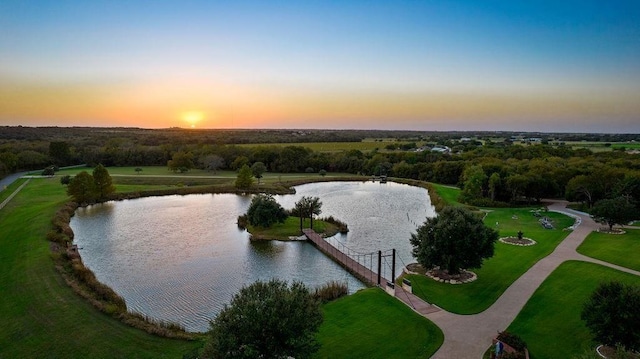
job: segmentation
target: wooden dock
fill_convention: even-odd
[[[319,249],[324,253],[334,259],[334,260],[359,279],[369,285],[376,286],[378,285],[378,274],[372,271],[350,257],[328,242],[324,240],[321,236],[311,229],[303,229],[303,232],[308,239]],[[380,285],[385,287],[388,280],[382,277],[380,279]]]
[[[324,253],[332,258],[347,270],[362,281],[372,286],[378,286],[378,285],[397,298],[415,311],[422,315],[435,312],[441,310],[438,307],[428,303],[415,295],[406,291],[400,285],[396,286],[388,287],[387,283],[393,283],[381,276],[378,283],[378,274],[367,268],[322,238],[321,236],[311,229],[302,229],[305,236],[319,249]]]

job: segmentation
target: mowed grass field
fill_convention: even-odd
[[[594,342],[588,329],[580,318],[583,305],[600,283],[615,280],[634,285],[640,286],[640,277],[595,264],[584,262],[570,261],[562,264],[544,281],[508,328],[509,332],[517,333],[526,341],[532,358],[537,359],[543,358],[556,359],[572,358],[587,351],[593,351],[598,343]]]
[[[58,207],[67,200],[64,187],[55,179],[33,179],[0,213],[0,301],[0,358],[178,358],[201,345],[202,343],[163,339],[127,326],[95,309],[66,285],[55,269],[46,235],[51,226],[51,219]]]
[[[324,310],[325,321],[321,327],[318,335],[318,339],[322,346],[316,358],[427,358],[431,357],[443,343],[443,335],[440,329],[431,322],[413,311],[407,306],[378,288],[369,288],[325,305]]]
[[[640,272],[640,229],[633,229],[625,228],[626,233],[621,235],[593,232],[584,241],[577,249],[578,252],[584,255],[598,259],[632,269]]]
[[[495,255],[484,263],[481,269],[473,270],[479,276],[475,282],[459,285],[454,285],[436,282],[424,276],[414,275],[408,276],[413,285],[414,293],[429,303],[433,303],[448,311],[459,314],[474,314],[483,311],[496,301],[508,287],[538,261],[552,252],[555,248],[570,232],[562,230],[573,224],[573,219],[561,214],[550,212],[543,214],[553,220],[555,229],[544,229],[530,211],[535,208],[501,208],[492,210],[486,215],[485,224],[490,227],[498,229],[500,237],[515,236],[519,230],[523,231],[524,235],[537,241],[536,245],[524,247],[497,242],[495,246]]]

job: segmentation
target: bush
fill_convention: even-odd
[[[348,293],[348,287],[347,283],[335,281],[330,281],[316,288],[314,292],[314,297],[324,303],[326,303],[347,295]]]
[[[524,349],[527,347],[526,342],[517,335],[506,331],[502,331],[504,332],[500,332],[497,338],[500,341],[507,344],[519,352],[524,352]]]
[[[320,220],[330,223],[336,226],[341,234],[345,234],[349,232],[349,230],[347,224],[341,221],[336,219],[332,216],[330,216],[326,218],[321,218]]]
[[[246,214],[244,214],[237,217],[237,224],[238,228],[242,229],[246,229],[248,224],[248,218]]]

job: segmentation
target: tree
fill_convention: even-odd
[[[94,187],[96,192],[96,196],[98,200],[103,200],[107,198],[107,196],[115,192],[115,188],[112,182],[112,179],[106,168],[100,163],[93,171],[93,175]]]
[[[463,201],[467,202],[475,200],[482,198],[483,194],[483,187],[487,177],[483,169],[480,165],[476,165],[467,167],[463,174],[464,187],[461,193],[461,197]]]
[[[489,192],[491,200],[491,201],[495,201],[497,190],[501,183],[501,178],[499,173],[495,172],[494,171],[489,178]]]
[[[253,175],[251,169],[245,164],[240,169],[235,183],[235,187],[241,189],[247,189],[251,187],[253,183]]]
[[[193,158],[193,154],[190,152],[179,151],[174,153],[171,160],[168,161],[167,165],[169,169],[174,172],[180,171],[181,172],[186,172],[194,167]]]
[[[72,178],[67,188],[67,194],[73,197],[75,202],[82,203],[89,203],[95,201],[95,184],[93,178],[93,176],[85,171],[82,171]]]
[[[619,282],[614,281],[607,283],[601,283],[584,304],[581,317],[597,341],[606,345],[614,347],[619,345],[628,350],[640,350],[640,304],[640,287],[623,284]]]
[[[288,216],[286,212],[279,203],[278,204],[272,195],[258,194],[252,200],[247,212],[247,218],[250,224],[254,226],[259,226],[267,228],[277,222],[282,223],[286,220]]]
[[[311,197],[303,196],[295,205],[296,211],[298,212],[300,219],[300,228],[302,231],[302,224],[303,218],[310,218],[310,228],[313,229],[313,216],[318,215],[322,213],[322,203],[318,197]]]
[[[615,224],[624,225],[635,219],[638,215],[635,206],[630,203],[623,197],[619,197],[612,199],[604,199],[595,203],[591,210],[591,215],[596,222],[608,224],[610,232]]]
[[[63,141],[52,141],[49,145],[49,155],[56,165],[66,165],[68,162],[71,156],[70,148],[68,143]]]
[[[459,274],[461,269],[479,268],[484,260],[493,256],[495,242],[498,238],[498,232],[486,226],[480,218],[468,209],[455,207],[445,207],[437,217],[427,219],[425,223],[411,237],[410,241],[413,246],[413,254],[421,265],[428,270],[437,267],[451,274]]]
[[[138,167],[136,167],[135,170],[136,174],[141,174],[139,173],[143,171],[143,169],[139,167]]]
[[[327,171],[323,169],[322,168],[319,172],[319,175],[323,177],[325,177],[327,173]]]
[[[209,170],[214,172],[214,175],[217,171],[217,170],[224,166],[224,160],[221,156],[217,155],[209,155],[200,160],[205,169]]]
[[[290,285],[280,280],[273,279],[268,282],[257,282],[241,289],[210,324],[209,338],[204,350],[202,357],[215,359],[222,358],[310,358],[320,347],[315,337],[323,319],[319,302],[301,282],[295,282]]]
[[[254,177],[258,179],[258,184],[260,184],[260,180],[263,176],[263,174],[267,169],[263,162],[256,162],[251,166],[251,170]]]
[[[71,181],[71,179],[70,175],[65,175],[60,178],[60,183],[63,185],[69,185]]]
[[[230,167],[235,170],[241,169],[243,166],[248,165],[249,161],[249,159],[245,156],[237,156],[233,162],[232,162]]]

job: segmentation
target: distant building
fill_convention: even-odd
[[[449,147],[445,146],[434,146],[431,150],[432,152],[436,152],[445,154],[449,154],[451,153],[451,149]]]

